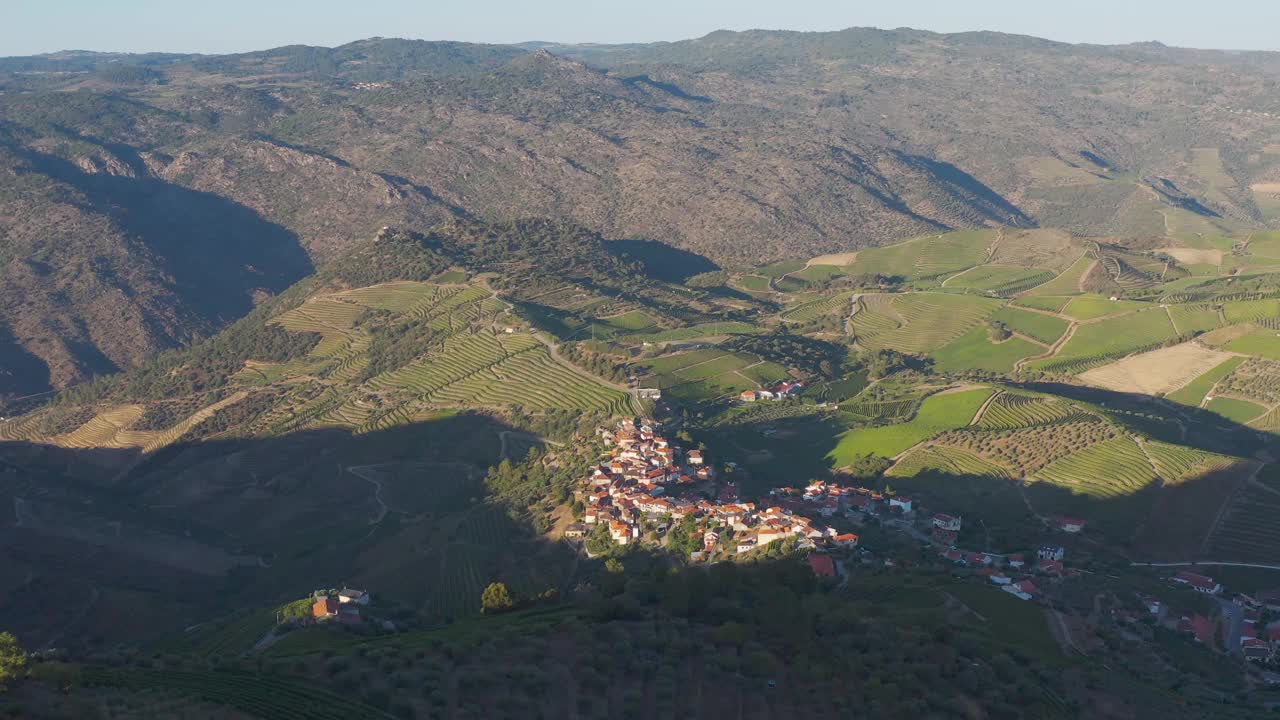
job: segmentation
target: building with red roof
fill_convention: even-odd
[[[836,577],[836,573],[834,561],[830,555],[811,553],[808,557],[809,564],[815,575],[823,577]]]

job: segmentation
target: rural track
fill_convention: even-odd
[[[390,509],[382,497],[383,487],[382,481],[374,475],[376,468],[383,467],[391,463],[380,463],[378,464],[348,467],[344,470],[372,484],[375,488],[374,499],[378,506],[378,512],[375,518],[370,521],[368,525],[376,525],[382,521],[388,513]],[[339,471],[341,472],[345,469],[339,464]]]
[[[1280,571],[1280,565],[1223,561],[1201,560],[1197,561],[1193,560],[1185,561],[1157,562],[1131,562],[1130,565],[1137,567],[1176,567],[1209,565],[1213,566],[1242,567],[1276,570]]]
[[[1061,349],[1074,335],[1081,323],[1077,321],[1072,320],[1066,332],[1054,343],[1048,347],[1047,352],[1037,355],[1023,358],[1016,362],[1013,369],[1015,373],[1021,372],[1027,363],[1038,360],[1054,357]]]

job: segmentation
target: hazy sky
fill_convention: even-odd
[[[346,0],[0,0],[0,56],[67,50],[238,52],[295,43],[330,46],[370,36],[404,37],[502,43],[536,40],[568,42],[634,42],[694,38],[716,29],[834,30],[852,26],[913,27],[945,32],[982,29],[1033,35],[1072,42],[1115,43],[1150,40],[1191,47],[1280,50],[1280,0],[1067,0],[707,0]]]

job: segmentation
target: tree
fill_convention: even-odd
[[[14,635],[8,632],[2,632],[0,636],[0,691],[7,689],[11,684],[22,677],[26,667],[27,661],[26,654]]]
[[[505,584],[500,582],[493,582],[482,592],[482,612],[486,614],[495,614],[508,611],[514,608],[515,602],[513,595]]]

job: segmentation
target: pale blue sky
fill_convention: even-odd
[[[1116,43],[1150,40],[1191,47],[1280,50],[1280,0],[1022,0],[546,0],[0,0],[0,56],[30,54],[65,49],[128,51],[236,52],[296,43],[331,46],[366,37],[379,36],[503,43],[536,40],[568,42],[634,42],[694,38],[716,29],[834,30],[852,26],[913,27],[945,32],[984,29],[1033,35],[1071,42]]]

